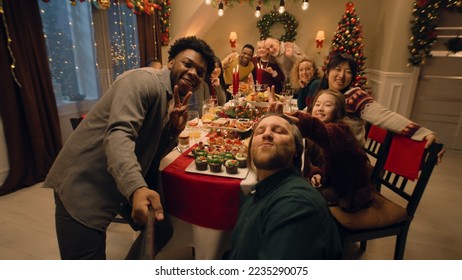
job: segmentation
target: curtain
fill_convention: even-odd
[[[14,1],[3,1],[3,7],[6,24],[1,20],[0,25],[0,74],[1,80],[0,89],[0,113],[3,121],[10,168],[9,174],[4,183],[0,188],[0,195],[10,193],[21,188],[30,186],[44,180],[52,164],[62,145],[57,107],[53,90],[48,62],[39,9],[37,1],[21,0]],[[18,81],[17,83],[10,67],[13,60],[8,49],[7,36],[7,30],[11,39],[10,48],[16,60],[14,72]]]
[[[146,60],[149,58],[156,58],[162,61],[161,45],[162,47],[161,39],[161,35],[160,20],[157,12],[150,15],[143,14],[137,15],[138,37],[139,42],[140,62],[140,66],[142,67],[146,66]]]

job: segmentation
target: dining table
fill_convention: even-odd
[[[230,176],[223,172],[219,175],[208,172],[194,172],[194,158],[191,152],[196,146],[198,142],[207,141],[211,129],[202,127],[199,139],[191,139],[190,147],[186,148],[178,146],[162,159],[159,169],[163,195],[166,207],[174,227],[174,235],[170,242],[176,245],[181,244],[194,247],[195,259],[221,259],[226,251],[230,249],[231,235],[233,228],[237,221],[239,209],[246,195],[250,193],[253,186],[257,183],[256,174],[247,168],[242,171],[239,167],[239,172],[248,172],[243,176]],[[251,104],[253,109],[268,107],[268,102],[253,102],[245,101],[245,97],[227,102],[224,107],[232,107],[246,102]],[[240,138],[250,137],[251,127],[246,130],[240,132]],[[296,102],[294,98],[289,104],[296,106]],[[292,111],[289,105],[287,110]],[[255,114],[251,114],[254,118]]]
[[[236,178],[224,176],[215,176],[191,172],[187,172],[188,167],[195,161],[190,152],[197,144],[192,143],[191,147],[183,150],[175,148],[162,160],[159,167],[161,184],[166,208],[171,218],[174,229],[174,235],[169,243],[182,243],[176,244],[194,247],[195,259],[221,259],[226,251],[230,249],[231,233],[238,217],[239,208],[245,195],[249,193],[256,182],[256,175],[250,170],[244,178]],[[179,235],[183,237],[174,238]]]

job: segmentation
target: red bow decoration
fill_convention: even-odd
[[[232,48],[236,48],[236,42],[238,41],[234,40],[229,40],[231,47]]]
[[[353,2],[349,2],[347,3],[346,4],[346,12],[348,12],[352,14],[353,12],[354,14],[354,4]]]
[[[324,40],[316,39],[316,48],[323,48],[323,44]]]

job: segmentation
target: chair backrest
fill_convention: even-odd
[[[414,141],[404,136],[391,133],[391,137],[386,138],[382,152],[384,154],[379,156],[376,164],[372,173],[372,182],[376,185],[385,187],[391,190],[407,201],[406,209],[410,217],[414,215],[435,166],[438,160],[438,154],[444,145],[438,143],[434,143],[427,149],[424,148],[425,142]]]
[[[70,118],[70,122],[73,129],[74,131],[83,119],[83,117],[79,117],[77,118]]]
[[[377,126],[370,124],[367,127],[367,131],[366,142],[364,146],[364,151],[365,149],[366,153],[377,159],[379,154],[380,148],[381,146],[385,141],[388,131]]]

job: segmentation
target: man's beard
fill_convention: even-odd
[[[291,153],[286,150],[277,149],[277,151],[273,153],[254,150],[252,150],[252,160],[254,164],[257,169],[270,170],[278,169],[291,166],[292,162]]]

